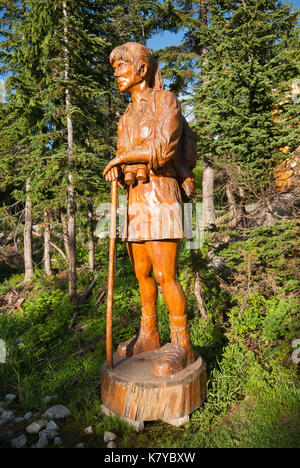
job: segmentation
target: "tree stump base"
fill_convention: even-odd
[[[161,420],[171,425],[180,426],[187,423],[192,412],[201,406],[207,395],[207,377],[205,361],[197,354],[195,362],[173,376],[161,377],[155,376],[152,372],[154,361],[158,359],[160,351],[156,350],[131,357],[120,357],[116,352],[113,357],[113,369],[109,368],[105,360],[101,370],[101,391],[102,411],[106,414],[116,415],[136,428],[142,428],[145,421],[152,421]]]

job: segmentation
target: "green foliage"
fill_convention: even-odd
[[[297,104],[293,102],[290,90],[293,81],[299,75],[296,40],[297,13],[291,11],[289,6],[276,0],[267,2],[263,0],[243,2],[220,2],[211,0],[206,2],[207,8],[207,21],[195,27],[195,35],[202,51],[199,55],[198,68],[198,84],[191,99],[194,105],[195,123],[199,138],[199,153],[210,155],[224,164],[233,162],[243,169],[239,182],[247,185],[248,191],[254,180],[256,185],[253,189],[257,193],[268,185],[272,168],[278,161],[287,157],[297,148],[296,125]],[[280,151],[281,147],[287,147],[285,154]],[[255,180],[259,176],[259,183]]]
[[[297,319],[297,314],[299,311],[299,303],[292,299],[288,302],[280,297],[272,297],[266,300],[259,292],[249,297],[246,303],[242,307],[242,297],[239,301],[239,306],[233,307],[228,315],[232,325],[230,335],[234,338],[247,340],[253,338],[261,338],[267,342],[275,340],[290,340],[295,339],[300,329]]]
[[[298,239],[299,235],[299,222],[295,220],[284,221],[284,220],[271,226],[265,226],[249,231],[241,233],[237,231],[230,231],[230,242],[219,247],[218,252],[221,256],[225,258],[227,264],[238,273],[236,276],[236,283],[241,285],[241,289],[245,287],[245,278],[247,278],[248,283],[255,282],[257,290],[259,288],[264,295],[269,296],[274,294],[274,286],[280,294],[285,295],[292,293],[297,294],[299,287],[298,271],[299,269],[299,243]]]

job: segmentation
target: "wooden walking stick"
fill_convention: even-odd
[[[108,368],[109,367],[113,368],[112,343],[112,327],[113,305],[114,272],[115,255],[116,239],[116,232],[117,210],[117,191],[118,181],[113,179],[111,187],[111,222],[110,233],[109,256],[108,283],[107,303],[106,322],[106,355]]]

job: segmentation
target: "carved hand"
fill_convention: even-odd
[[[103,176],[109,181],[115,180],[115,179],[120,177],[120,167],[119,167],[123,162],[121,156],[117,156],[109,162],[105,168],[103,172]]]

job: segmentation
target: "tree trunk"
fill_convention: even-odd
[[[229,206],[229,218],[228,225],[230,228],[234,228],[241,224],[245,229],[247,226],[247,216],[245,206],[245,195],[244,190],[240,183],[239,177],[235,177],[240,173],[240,167],[231,165],[228,165],[226,169],[227,180],[225,188],[227,198]]]
[[[202,191],[203,208],[204,224],[204,229],[211,229],[215,226],[216,222],[214,202],[214,161],[212,156],[205,155],[204,158],[203,172]],[[207,14],[207,0],[200,0],[198,6],[199,18],[201,25],[207,27],[208,23]],[[207,83],[209,79],[205,76],[202,76],[202,82],[204,87]],[[201,55],[205,56],[208,51],[206,47],[202,47],[201,51]],[[205,60],[203,62],[205,65]]]
[[[235,228],[237,224],[237,210],[235,200],[230,181],[227,181],[225,189],[226,191],[226,195],[228,200],[229,206],[229,217],[228,226],[231,228]]]
[[[68,230],[68,224],[66,218],[66,213],[65,209],[61,209],[60,213],[62,229],[63,239],[66,255],[67,259],[69,259],[69,249]]]
[[[68,152],[68,187],[67,191],[68,197],[68,243],[69,255],[68,259],[69,263],[69,294],[73,300],[75,299],[77,290],[76,262],[76,234],[75,211],[75,193],[73,179],[73,149],[74,145],[73,136],[73,126],[72,117],[70,113],[71,103],[72,105],[70,92],[68,87],[66,87],[65,94],[65,99],[67,118],[67,130]],[[65,22],[64,25],[64,39],[65,45],[64,49],[65,67],[65,81],[69,81],[69,67],[70,69],[69,59],[68,38],[67,9],[66,2],[63,2],[63,14]]]
[[[209,319],[207,311],[203,297],[203,290],[202,283],[198,270],[198,268],[194,251],[191,249],[190,253],[191,257],[192,266],[194,277],[194,293],[201,316],[207,323]]]
[[[89,239],[88,242],[89,262],[89,270],[93,272],[95,267],[94,256],[94,232],[93,211],[93,203],[91,199],[89,199],[87,204],[88,214],[88,235]]]
[[[203,191],[203,209],[204,225],[204,229],[210,229],[214,227],[216,223],[214,203],[214,173],[213,158],[209,158],[208,156],[204,156],[203,175],[202,189]]]
[[[30,189],[30,184],[31,182],[29,177],[26,181],[26,191],[25,214],[24,238],[24,253],[25,275],[25,280],[28,281],[32,279],[34,273],[32,251],[32,205],[30,195],[29,193]]]
[[[51,261],[50,251],[51,239],[50,227],[49,218],[49,214],[46,209],[44,212],[44,263],[45,273],[48,277],[52,276]]]

